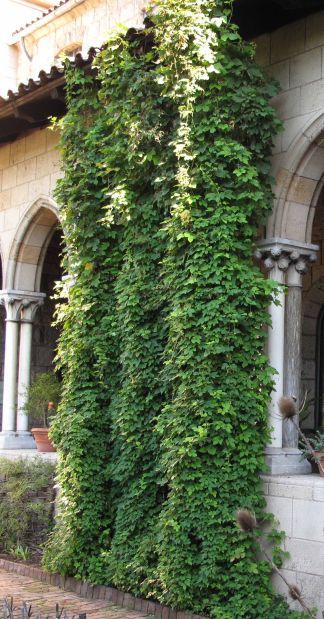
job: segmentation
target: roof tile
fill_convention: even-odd
[[[43,18],[68,2],[70,1],[68,0],[61,0],[55,4],[51,9],[50,7],[47,11],[41,12],[43,13],[23,26],[17,29],[12,33],[13,35],[18,33],[22,31],[26,28],[39,21]]]

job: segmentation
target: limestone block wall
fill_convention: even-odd
[[[316,606],[318,610],[317,618],[322,619],[322,613],[324,609],[324,479],[318,475],[288,476],[264,476],[264,489],[266,497],[268,510],[274,514],[279,524],[279,529],[286,531],[286,536],[283,546],[290,556],[285,560],[283,572],[289,582],[298,586],[301,590],[306,601],[310,607]],[[274,585],[276,590],[286,596],[292,608],[300,610],[298,603],[291,600],[287,594],[287,588],[278,576],[274,576]]]
[[[65,48],[73,44],[79,44],[85,55],[91,46],[98,47],[105,41],[107,34],[118,24],[124,24],[128,26],[143,26],[143,9],[146,4],[145,0],[85,0],[78,3],[75,7],[44,25],[39,21],[39,27],[25,36],[24,41],[26,48],[31,59],[24,53],[23,49],[19,48],[18,55],[17,82],[24,82],[30,77],[36,78],[41,69],[48,70],[54,62],[55,57]]]
[[[0,245],[1,263],[3,276],[0,288],[8,286],[7,277],[10,258],[18,230],[25,226],[30,219],[30,211],[39,198],[43,198],[46,204],[46,198],[52,198],[55,185],[60,175],[60,155],[57,148],[58,138],[57,132],[47,129],[38,129],[26,134],[14,142],[0,146]],[[47,371],[51,368],[57,333],[51,326],[54,304],[50,299],[54,280],[60,278],[59,257],[59,248],[55,238],[49,248],[45,259],[41,284],[41,289],[48,294],[43,307],[38,309],[33,330],[32,363],[32,376],[43,371]],[[31,267],[39,254],[37,231],[29,242],[28,250],[24,252],[25,272],[28,276],[29,262]],[[0,418],[2,407],[4,326],[4,311],[1,306],[0,311]],[[30,289],[30,284],[23,276],[19,284],[21,288]]]
[[[280,82],[281,92],[274,98],[273,103],[283,123],[283,131],[277,136],[273,153],[272,171],[277,183],[276,187],[277,195],[284,185],[286,172],[287,154],[297,140],[312,122],[322,114],[324,103],[324,10],[309,16],[256,39],[257,51],[257,60],[266,68],[267,72]],[[270,219],[267,232],[269,236],[279,236],[301,241],[305,241],[309,205],[314,195],[318,182],[324,170],[324,148],[319,148],[316,164],[310,174],[305,174],[296,187],[295,196],[292,189],[284,220],[276,220],[274,216]]]
[[[279,237],[302,242],[312,242],[319,245],[318,259],[303,278],[302,370],[302,396],[307,388],[313,398],[315,394],[316,356],[316,333],[318,316],[324,301],[324,209],[323,186],[324,162],[323,118],[324,98],[324,10],[264,35],[256,39],[257,59],[269,74],[280,82],[281,92],[272,100],[283,125],[283,129],[275,140],[272,161],[272,173],[276,181],[274,189],[275,197],[273,213],[269,219],[266,232],[267,237]],[[309,408],[310,415],[306,423],[306,427],[314,427],[314,403]]]
[[[57,148],[58,138],[58,133],[47,128],[33,130],[11,143],[0,145],[0,248],[2,263],[3,278],[5,282],[10,249],[18,226],[34,202],[41,196],[53,196],[53,191],[60,173],[60,155]]]

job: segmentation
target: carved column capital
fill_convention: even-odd
[[[33,322],[37,308],[42,305],[46,296],[46,293],[24,291],[20,290],[0,290],[0,304],[4,306],[6,310],[6,320],[13,322],[23,321],[24,322]]]
[[[307,272],[309,264],[316,261],[318,246],[313,244],[308,244],[281,238],[264,239],[258,242],[255,255],[258,259],[262,260],[267,271],[275,269],[282,273],[288,271],[287,282],[287,286],[301,286],[301,276]]]

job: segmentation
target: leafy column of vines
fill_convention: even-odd
[[[95,144],[101,144],[103,119],[95,79],[81,70],[67,70],[67,97],[69,110],[64,120],[61,143],[64,166],[64,178],[58,183],[57,196],[62,205],[61,218],[66,246],[64,264],[69,276],[68,304],[65,300],[58,308],[58,322],[63,325],[57,362],[63,376],[63,402],[52,431],[53,438],[60,447],[59,475],[61,487],[61,504],[58,528],[59,534],[52,536],[45,559],[49,568],[85,577],[90,565],[98,566],[98,557],[110,538],[111,513],[108,507],[111,483],[108,470],[111,450],[111,429],[109,405],[118,381],[119,354],[117,341],[114,335],[116,330],[114,282],[120,267],[120,229],[117,225],[109,228],[101,222],[103,206],[106,202],[106,174],[104,180],[101,173],[102,156]]]
[[[243,540],[235,525],[235,510],[248,507],[262,522],[264,505],[258,473],[264,467],[263,454],[268,437],[267,404],[273,380],[263,350],[267,310],[274,288],[251,263],[256,229],[270,210],[272,197],[268,160],[277,123],[269,101],[276,89],[253,60],[253,47],[242,42],[230,20],[231,0],[159,0],[144,35],[132,30],[126,36],[114,35],[97,58],[98,79],[68,72],[69,113],[61,125],[65,176],[59,188],[67,246],[67,265],[75,280],[68,305],[61,307],[64,324],[59,356],[64,376],[65,394],[53,435],[63,454],[61,467],[62,503],[60,520],[47,549],[47,566],[154,598],[177,608],[186,608],[221,619],[284,619],[300,616],[275,597],[269,584],[269,564],[255,560],[255,540],[246,536]]]
[[[121,244],[122,264],[115,286],[116,297],[117,335],[120,347],[120,386],[114,396],[111,407],[113,446],[111,476],[113,481],[116,510],[111,548],[106,558],[106,575],[123,588],[134,588],[134,574],[137,573],[137,592],[150,591],[150,581],[156,565],[156,541],[157,519],[163,494],[158,467],[160,454],[158,437],[155,428],[165,397],[165,389],[160,377],[166,334],[164,289],[160,271],[165,244],[160,232],[161,223],[169,211],[167,196],[163,191],[157,192],[155,187],[160,165],[167,156],[169,135],[165,125],[168,121],[153,70],[148,70],[148,63],[153,54],[137,57],[131,54],[128,42],[120,38],[117,45],[119,62],[116,68],[116,49],[108,45],[99,62],[99,77],[102,83],[100,97],[106,109],[107,118],[112,118],[116,128],[116,101],[118,101],[118,131],[127,138],[128,150],[122,166],[115,170],[113,186],[108,187],[109,204],[106,210],[106,223],[123,222],[124,236]],[[119,143],[108,143],[103,155],[106,167],[108,151],[118,152]]]

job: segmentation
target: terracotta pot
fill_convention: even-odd
[[[56,450],[50,439],[48,435],[50,429],[46,428],[32,428],[31,431],[35,439],[38,451],[43,452],[55,452]]]
[[[324,469],[324,456],[324,452],[315,451],[316,456],[320,461],[323,468]],[[317,465],[318,467],[319,472],[322,477],[324,477],[324,470],[323,470]]]

